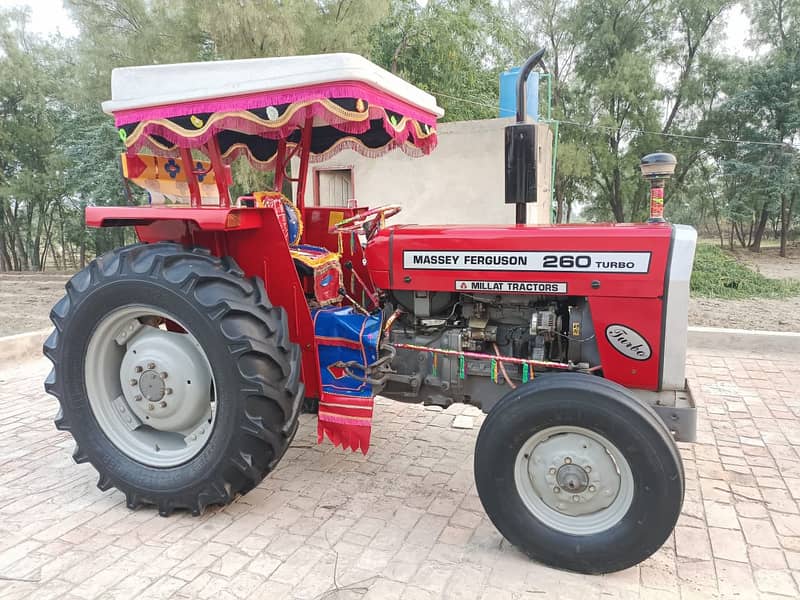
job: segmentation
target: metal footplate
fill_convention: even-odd
[[[683,390],[668,390],[657,392],[636,389],[630,390],[636,397],[653,408],[667,426],[676,441],[683,442],[696,442],[697,414],[694,399],[687,381]]]

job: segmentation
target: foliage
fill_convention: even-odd
[[[710,244],[699,244],[696,253],[690,287],[692,294],[697,296],[723,298],[750,298],[754,297],[781,298],[800,295],[800,281],[792,280],[777,280],[767,278],[739,262],[724,250]]]
[[[497,112],[499,74],[509,63],[507,48],[510,30],[507,18],[491,0],[431,0],[423,7],[415,0],[400,0],[393,2],[390,14],[375,27],[372,33],[372,59],[386,68],[436,95],[439,103],[445,110],[445,120],[463,120],[495,117]]]
[[[678,156],[678,170],[668,185],[666,216],[692,224],[727,246],[739,245],[758,252],[762,238],[773,236],[785,243],[797,229],[800,188],[800,0],[752,0],[745,5],[752,23],[751,44],[759,50],[748,60],[721,51],[721,30],[733,0],[431,0],[205,0],[64,0],[80,34],[74,39],[30,35],[24,10],[0,10],[0,269],[76,268],[90,256],[133,238],[124,230],[86,230],[82,216],[85,206],[143,202],[143,195],[122,185],[116,156],[123,150],[110,119],[98,107],[109,95],[111,70],[119,66],[343,51],[359,53],[435,95],[446,111],[445,121],[496,117],[499,73],[541,47],[547,48],[546,67],[552,78],[552,117],[559,121],[559,150],[554,192],[558,222],[579,218],[639,221],[646,217],[647,192],[637,167],[642,154],[665,150]],[[269,184],[270,176],[233,166],[238,191]]]

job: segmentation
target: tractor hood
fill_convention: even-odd
[[[380,232],[369,242],[366,254],[371,275],[376,287],[387,290],[419,290],[481,293],[562,294],[581,296],[642,297],[656,298],[663,296],[673,230],[672,224],[620,224],[541,226],[429,226],[404,225],[389,227]]]

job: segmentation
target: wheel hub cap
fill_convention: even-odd
[[[559,487],[573,493],[580,493],[586,490],[589,485],[589,476],[584,469],[576,465],[570,464],[566,464],[558,469],[556,477],[557,483]]]
[[[577,535],[583,535],[606,530],[620,520],[628,510],[633,497],[633,479],[630,467],[621,452],[603,436],[591,430],[575,426],[556,426],[537,432],[523,444],[518,453],[515,465],[515,483],[525,505],[542,522],[555,529]]]
[[[209,396],[211,383],[210,374],[200,350],[187,335],[149,327],[144,329],[128,343],[120,368],[120,378],[123,384],[123,392],[133,411],[147,425],[159,430],[190,435],[210,416]]]
[[[165,394],[166,387],[160,374],[152,370],[143,372],[138,381],[139,388],[145,399],[151,402],[156,402],[161,400]]]

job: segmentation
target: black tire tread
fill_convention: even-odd
[[[642,402],[624,387],[599,377],[575,373],[561,373],[542,376],[509,392],[490,411],[478,435],[475,452],[475,475],[479,496],[490,518],[508,540],[536,560],[555,567],[585,573],[606,573],[630,567],[655,552],[664,542],[679,516],[685,492],[683,463],[676,445],[666,426],[654,410]],[[628,548],[625,554],[603,544],[607,532],[596,533],[594,541],[552,531],[544,536],[545,526],[524,525],[508,516],[518,513],[516,501],[512,500],[507,476],[501,474],[508,464],[499,458],[514,452],[509,432],[528,426],[519,423],[520,410],[529,411],[541,400],[546,402],[549,410],[561,411],[561,401],[556,402],[556,398],[571,398],[577,390],[581,390],[603,404],[598,408],[608,419],[611,414],[623,415],[627,425],[636,424],[636,435],[646,440],[656,464],[665,477],[664,488],[670,490],[665,512],[659,514],[659,525],[653,530],[648,528],[644,537],[638,541],[635,549]],[[573,405],[570,410],[582,413],[591,406],[584,403],[585,408],[577,409]],[[519,509],[527,513],[520,500]],[[602,549],[598,554],[592,547]],[[530,514],[531,523],[537,520]]]
[[[188,248],[172,243],[153,243],[123,247],[98,257],[66,284],[66,295],[51,309],[50,317],[55,329],[44,343],[43,352],[54,365],[45,383],[45,390],[59,401],[59,410],[54,423],[59,430],[71,432],[76,441],[75,463],[90,462],[99,473],[98,486],[103,491],[115,486],[125,494],[127,507],[134,509],[147,504],[156,505],[160,514],[165,516],[177,509],[187,509],[197,516],[209,505],[226,503],[256,486],[284,454],[297,429],[298,417],[304,396],[300,375],[300,348],[289,340],[287,312],[270,304],[262,281],[257,278],[247,279],[231,257],[219,258],[200,248]],[[219,467],[190,489],[173,495],[134,489],[105,470],[102,459],[82,450],[81,441],[83,424],[73,422],[62,371],[69,349],[67,340],[62,340],[62,333],[75,312],[96,287],[126,277],[147,278],[166,285],[192,299],[195,306],[206,313],[210,325],[227,338],[227,349],[240,381],[239,395],[245,407],[238,427],[239,432]],[[248,372],[243,366],[245,360],[271,373],[280,372],[278,380]],[[255,323],[267,337],[256,337],[229,315],[241,315],[251,327]],[[263,417],[278,413],[284,417],[278,422]]]

